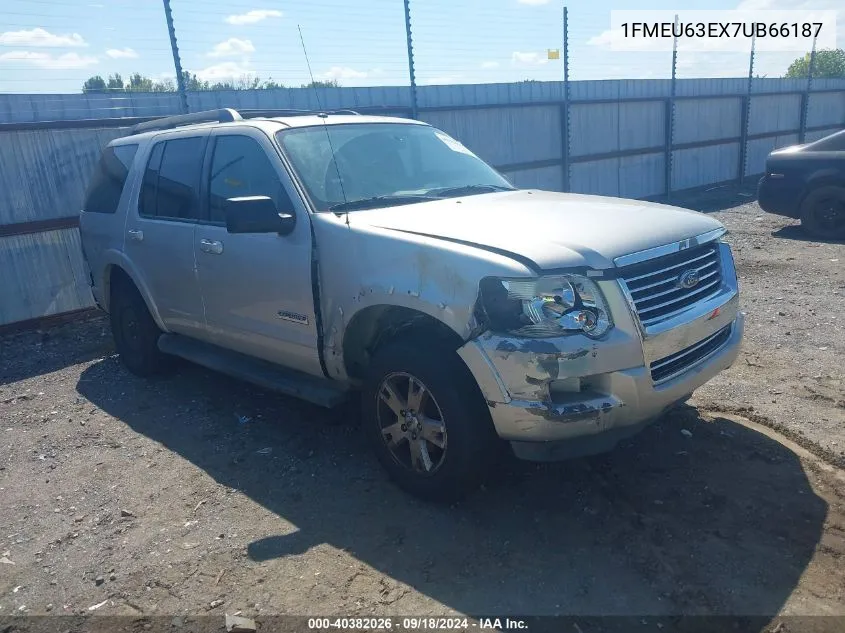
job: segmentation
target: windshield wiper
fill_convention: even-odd
[[[451,187],[445,187],[428,190],[425,194],[438,197],[450,197],[466,195],[470,195],[478,193],[486,193],[502,191],[515,191],[515,188],[500,185],[490,184],[474,184]]]
[[[428,200],[436,200],[438,197],[428,195],[416,194],[404,194],[402,195],[382,195],[363,199],[347,201],[330,206],[328,210],[334,212],[356,210],[385,207],[395,205],[411,204],[417,202]]]

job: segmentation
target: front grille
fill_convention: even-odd
[[[702,361],[722,347],[730,337],[731,326],[730,324],[709,337],[687,348],[658,360],[650,364],[650,370],[653,382],[657,384],[670,380]]]
[[[689,307],[720,292],[722,278],[720,258],[717,243],[710,243],[701,246],[626,267],[622,270],[622,277],[633,300],[638,315],[642,324],[647,327],[677,314]],[[681,277],[693,270],[698,274],[698,283],[691,288],[684,288],[679,285]]]

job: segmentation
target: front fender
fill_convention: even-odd
[[[343,340],[350,323],[361,311],[374,306],[402,307],[430,316],[450,328],[463,340],[467,340],[477,326],[474,315],[480,280],[486,276],[494,275],[518,277],[530,276],[535,273],[524,265],[504,255],[434,238],[367,226],[350,228],[332,214],[317,214],[314,219],[320,265],[320,298],[327,366],[331,377],[346,378],[343,356]]]

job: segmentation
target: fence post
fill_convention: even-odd
[[[168,30],[176,74],[177,86],[180,98],[181,113],[188,113],[188,107],[186,90],[184,77],[177,43],[170,4],[170,0],[163,0],[165,16]]]
[[[747,165],[747,150],[749,122],[752,93],[753,75],[755,56],[755,41],[756,36],[752,35],[751,51],[750,51],[747,93],[742,102],[740,153],[737,179],[740,186],[744,183],[745,173]]]
[[[561,107],[561,129],[562,167],[563,171],[562,190],[568,193],[571,189],[570,164],[570,98],[568,42],[568,10],[566,6],[563,9],[563,70],[564,92],[564,101]]]
[[[812,86],[812,82],[814,69],[814,65],[816,53],[816,39],[814,36],[808,67],[808,71],[807,82],[805,90],[802,94],[801,105],[799,139],[799,144],[803,144],[805,141],[808,113],[810,93]]]
[[[415,71],[413,53],[412,35],[409,0],[404,0],[404,9],[406,32],[409,72],[411,96],[411,104],[412,118],[417,119],[418,115],[417,90],[415,75]]]
[[[676,14],[674,19],[675,29],[673,29],[673,43],[670,90],[670,95],[666,102],[665,111],[665,121],[666,125],[665,134],[665,193],[667,200],[671,200],[672,184],[671,186],[672,174],[672,157],[674,128],[676,85],[677,53],[677,44],[678,38],[674,35],[674,31],[678,25],[678,15]]]

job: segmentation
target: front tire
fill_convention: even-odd
[[[166,365],[166,358],[158,348],[158,339],[162,332],[157,326],[150,313],[145,302],[135,287],[128,283],[123,283],[116,290],[112,298],[110,308],[110,321],[115,347],[123,363],[132,373],[142,377],[147,377],[160,373]]]
[[[840,240],[845,238],[845,188],[834,186],[823,186],[811,191],[802,203],[801,208],[801,225],[808,234],[815,238]]]
[[[366,377],[362,397],[362,423],[367,439],[383,467],[401,488],[423,499],[437,501],[454,501],[479,485],[497,454],[498,442],[487,407],[471,374],[454,351],[442,345],[418,345],[405,341],[398,341],[387,345],[376,353]]]

